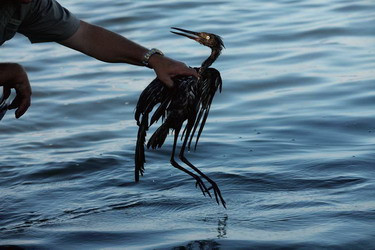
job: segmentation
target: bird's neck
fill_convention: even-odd
[[[217,49],[212,49],[210,56],[203,62],[198,72],[199,76],[203,76],[201,75],[204,74],[204,73],[213,63],[220,55],[221,54],[221,50]]]

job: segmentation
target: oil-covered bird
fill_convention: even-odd
[[[195,149],[207,119],[212,101],[217,90],[222,88],[222,80],[219,71],[213,68],[209,68],[212,63],[219,57],[224,46],[222,39],[217,35],[204,32],[195,32],[183,29],[172,27],[172,33],[186,37],[196,41],[205,46],[211,48],[211,55],[203,62],[199,68],[194,68],[198,73],[198,79],[193,76],[177,76],[173,78],[174,84],[174,88],[168,88],[157,78],[152,81],[144,90],[140,96],[136,107],[135,118],[139,127],[135,152],[135,182],[139,181],[139,174],[143,175],[144,169],[145,157],[144,146],[147,132],[150,126],[161,118],[163,122],[150,138],[147,143],[147,148],[160,148],[163,144],[170,130],[174,131],[174,138],[172,151],[170,162],[174,167],[188,174],[196,180],[196,184],[201,190],[204,196],[207,194],[212,198],[210,191],[212,189],[217,203],[221,204],[225,207],[226,204],[216,183],[196,167],[185,157],[185,150],[190,148],[192,141],[197,129],[198,129],[194,149]],[[186,124],[181,135],[182,145],[179,154],[179,159],[191,169],[182,166],[176,162],[175,157],[177,142],[183,125],[186,120]],[[206,180],[210,186],[207,188],[202,178]],[[150,119],[150,114],[157,105],[159,105],[153,113]]]

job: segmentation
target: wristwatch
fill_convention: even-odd
[[[152,55],[157,54],[164,56],[162,55],[164,55],[159,49],[153,48],[146,52],[146,53],[143,57],[142,62],[145,66],[149,67],[149,60]]]

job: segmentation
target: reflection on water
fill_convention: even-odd
[[[226,230],[228,217],[226,214],[223,218],[219,218],[218,221],[218,225],[217,230],[218,234],[217,237],[218,239],[223,238],[225,238],[227,233]]]
[[[216,96],[197,151],[188,153],[188,158],[219,185],[227,203],[226,210],[199,192],[189,177],[169,165],[169,157],[172,141],[168,138],[163,149],[147,152],[146,173],[139,183],[133,183],[134,166],[133,161],[137,127],[132,117],[138,96],[154,77],[152,70],[128,65],[103,63],[53,43],[30,45],[25,37],[19,36],[1,47],[1,60],[21,63],[26,68],[33,87],[32,107],[23,118],[16,120],[13,112],[6,113],[0,123],[0,244],[40,249],[73,249],[79,246],[83,248],[172,249],[323,248],[370,249],[374,244],[373,224],[375,207],[373,166],[375,161],[375,71],[375,4],[367,0],[352,2],[339,0],[325,1],[212,1],[204,3],[195,1],[123,1],[112,3],[103,0],[87,2],[60,0],[81,18],[120,33],[148,47],[157,47],[170,56],[196,67],[210,53],[207,48],[169,33],[171,26],[215,33],[223,37],[226,48],[213,66],[220,71],[223,79],[223,92]]]
[[[178,250],[184,250],[186,249],[190,250],[195,249],[220,249],[220,244],[219,244],[213,240],[196,240],[198,241],[189,242],[186,246],[182,246],[174,247],[171,249]]]

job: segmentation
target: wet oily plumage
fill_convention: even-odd
[[[201,190],[203,194],[212,197],[210,191],[212,188],[217,204],[221,203],[225,208],[225,203],[217,184],[186,159],[184,154],[187,147],[189,150],[194,137],[196,135],[195,149],[207,119],[212,101],[217,90],[221,91],[222,83],[220,74],[215,68],[208,68],[219,56],[224,45],[220,37],[213,34],[202,32],[194,32],[177,28],[172,28],[185,33],[171,31],[173,33],[187,37],[211,48],[211,54],[202,64],[200,68],[195,68],[199,75],[199,79],[192,76],[177,76],[173,79],[174,83],[174,88],[168,88],[158,79],[153,80],[145,89],[140,96],[136,107],[135,118],[139,127],[135,155],[135,180],[139,182],[139,174],[143,175],[144,169],[145,157],[144,146],[147,132],[150,126],[161,118],[163,122],[157,130],[152,135],[147,143],[147,147],[158,148],[162,146],[170,130],[174,130],[174,140],[170,162],[176,168],[190,175],[196,180],[196,184]],[[182,129],[181,140],[183,141],[179,155],[180,160],[187,165],[190,169],[183,167],[175,161],[175,157],[177,141],[183,125],[186,120],[186,126]],[[208,189],[202,179],[203,178],[211,185]],[[159,105],[155,110],[150,118],[150,114],[157,105]]]

